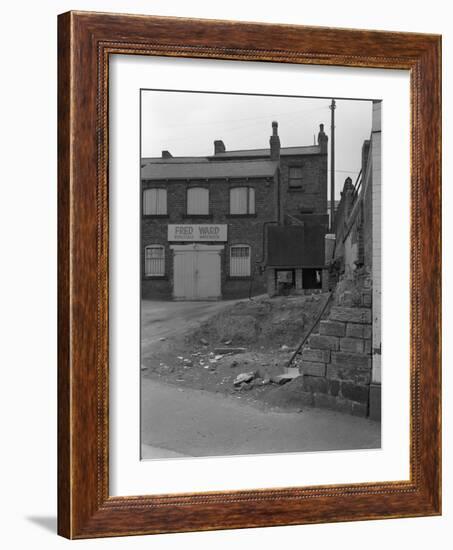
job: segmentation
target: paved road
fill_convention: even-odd
[[[162,338],[166,338],[176,334],[181,334],[187,330],[196,327],[212,315],[213,315],[237,302],[239,300],[227,301],[159,301],[143,300],[141,313],[142,327],[142,357],[146,358],[152,350],[152,346]]]
[[[356,449],[380,447],[380,425],[369,420],[324,410],[308,408],[299,413],[267,412],[242,403],[240,399],[187,388],[183,389],[142,378],[142,458],[168,458],[182,456],[220,456],[241,454]]]

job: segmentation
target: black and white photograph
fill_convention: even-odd
[[[370,98],[301,97],[141,89],[140,221],[141,327],[141,459],[153,459],[372,449],[381,448],[381,211],[381,100]]]
[[[451,383],[453,292],[448,289],[453,261],[453,185],[453,160],[442,152],[453,140],[453,111],[447,99],[453,92],[453,30],[446,1],[427,4],[336,2],[244,2],[53,0],[35,2],[6,2],[3,10],[2,163],[2,343],[2,546],[7,550],[66,550],[71,543],[79,548],[218,550],[272,550],[295,547],[343,550],[390,550],[401,543],[412,550],[450,549],[453,520],[452,444],[453,400],[448,398]]]

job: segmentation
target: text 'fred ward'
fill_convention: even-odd
[[[199,227],[199,233],[201,237],[217,238],[219,237],[220,229],[219,227]],[[186,237],[193,236],[194,231],[193,227],[181,226],[177,226],[175,229],[175,236],[184,236]]]
[[[168,241],[227,241],[227,224],[202,224],[198,225],[186,224],[180,225],[168,225]]]

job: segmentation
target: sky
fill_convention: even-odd
[[[169,150],[173,156],[210,155],[214,153],[214,140],[220,139],[224,141],[227,150],[263,148],[269,148],[269,138],[272,132],[271,124],[274,119],[279,123],[278,130],[282,147],[313,145],[318,133],[320,123],[324,123],[326,132],[330,139],[331,111],[329,107],[332,98],[315,98],[222,94],[191,92],[142,90],[142,157],[160,156],[162,150]],[[335,122],[335,197],[339,199],[344,180],[349,176],[355,182],[361,166],[361,149],[364,140],[370,138],[372,114],[372,100],[336,99]],[[329,168],[330,172],[330,146],[329,142]]]

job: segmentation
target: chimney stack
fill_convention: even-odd
[[[347,177],[345,180],[342,192],[341,193],[341,198],[344,199],[344,204],[345,204],[344,208],[345,220],[349,216],[352,209],[354,188],[351,177]]]
[[[318,135],[318,144],[321,148],[321,153],[327,153],[328,136],[325,134],[324,129],[324,124],[320,124],[320,129]]]
[[[226,148],[224,142],[221,140],[215,140],[214,143],[214,153],[215,155],[226,152]]]
[[[364,178],[366,173],[369,156],[371,141],[369,140],[365,140],[362,147],[362,167],[361,165],[362,173],[362,177]]]
[[[167,150],[163,150],[161,154],[161,157],[164,159],[172,158],[172,154]]]
[[[271,160],[275,160],[276,161],[280,159],[280,140],[278,134],[278,122],[273,120],[272,125],[272,134],[270,138],[270,156]]]

